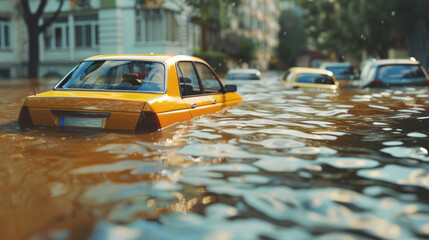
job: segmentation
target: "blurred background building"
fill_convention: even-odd
[[[234,38],[239,43],[246,39],[250,40],[253,44],[256,57],[251,66],[257,68],[264,70],[267,69],[270,61],[273,55],[273,51],[278,44],[278,34],[280,29],[278,19],[281,12],[280,1],[276,0],[242,0],[241,6],[233,11],[231,11],[229,16],[230,22],[226,29],[223,30],[222,35],[227,41],[223,41],[223,48],[226,52],[234,54],[234,50],[241,48],[236,46],[234,49],[228,49],[233,46],[238,44],[234,42]],[[241,65],[240,57],[231,64],[236,65]]]
[[[191,55],[203,48],[202,25],[195,21],[195,9],[185,4],[186,0],[155,0],[151,1],[133,0],[64,0],[60,14],[39,37],[40,60],[39,77],[55,77],[62,76],[78,62],[90,56],[105,54],[187,54]],[[209,26],[205,32],[208,43],[206,47],[208,51],[220,51],[222,38],[231,32],[235,32],[239,35],[250,39],[254,45],[256,53],[250,64],[262,69],[266,69],[277,41],[279,8],[279,0],[244,0],[234,11],[230,11],[230,21],[223,23],[222,27],[213,28]],[[28,61],[28,35],[19,0],[0,1],[0,78],[13,78],[26,77]],[[43,10],[42,23],[52,16],[59,6],[59,1],[50,0]],[[30,8],[35,12],[40,1],[30,1]]]
[[[146,5],[134,0],[111,1],[92,0],[82,1],[66,0],[59,15],[55,20],[43,33],[39,35],[40,44],[40,77],[61,76],[69,70],[78,62],[90,56],[105,54],[147,54],[151,53],[164,54],[191,54],[194,47],[189,32],[187,9],[180,7],[176,2],[168,1],[148,1]],[[25,23],[17,6],[19,1],[11,0],[0,2],[0,64],[0,75],[4,78],[24,77],[26,65],[28,61],[28,36]],[[43,13],[47,18],[56,11],[60,2],[50,0]],[[39,1],[31,1],[33,12]]]

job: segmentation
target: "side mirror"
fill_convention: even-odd
[[[237,86],[235,85],[225,85],[225,88],[226,92],[236,92],[237,90]]]

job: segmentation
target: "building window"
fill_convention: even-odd
[[[67,49],[69,46],[69,29],[68,24],[66,20],[61,21],[60,19],[59,21],[52,23],[52,25],[46,29],[44,33],[45,47],[48,49]]]
[[[195,49],[196,48],[201,48],[202,44],[202,40],[201,29],[200,25],[196,24],[191,22],[189,26],[190,26],[190,33],[192,37],[191,40],[191,47]]]
[[[141,14],[137,16],[136,23],[136,25],[140,26],[140,31],[136,32],[136,37],[139,41],[148,42],[152,42],[161,41],[163,40],[162,31],[158,31],[163,28],[162,27],[162,20],[161,9],[152,9],[150,10],[144,10],[140,12]],[[138,32],[139,35],[137,35]]]
[[[172,11],[165,10],[166,24],[166,40],[169,41],[174,42],[178,42],[179,40],[179,30],[178,32],[179,27],[177,19],[177,15]]]
[[[252,29],[258,29],[258,20],[256,18],[252,18],[252,23],[251,21],[252,25]]]
[[[258,1],[256,0],[251,0],[251,8],[255,9],[258,8]]]
[[[179,30],[178,17],[176,12],[168,10],[162,9],[152,9],[148,10],[144,10],[139,12],[136,17],[136,42],[157,42],[162,41],[179,42]],[[165,29],[165,31],[160,31],[160,29]]]
[[[6,20],[0,19],[0,49],[10,49],[11,45],[11,44],[10,35],[11,37],[10,31],[11,27],[10,26],[10,22]]]
[[[11,78],[11,73],[10,69],[0,69],[0,79],[7,79]]]
[[[237,12],[237,16],[239,24],[239,28],[241,29],[245,28],[246,25],[245,20],[245,13],[243,8],[238,8]]]
[[[77,48],[94,48],[98,46],[99,45],[98,28],[98,24],[97,20],[76,20],[75,25],[75,43]]]

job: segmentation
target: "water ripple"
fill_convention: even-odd
[[[342,157],[322,157],[317,159],[317,162],[327,164],[340,169],[356,169],[373,168],[378,166],[379,164],[377,161],[373,160],[360,158]]]
[[[358,175],[360,176],[371,179],[385,181],[400,185],[408,185],[424,187],[424,188],[429,189],[429,171],[425,169],[421,169],[394,165],[388,165],[379,169],[358,171]]]
[[[421,147],[411,147],[413,148],[405,147],[387,147],[389,148],[384,148],[379,151],[386,153],[387,153],[393,156],[393,157],[402,158],[409,158],[416,159],[424,161],[429,161],[428,151],[425,148]]]
[[[86,174],[97,173],[120,172],[128,170],[135,170],[132,172],[144,173],[148,173],[158,171],[166,167],[167,166],[160,161],[154,162],[148,162],[134,161],[128,160],[130,161],[122,161],[110,164],[102,164],[83,167],[74,169],[69,172],[72,174]]]
[[[285,129],[267,129],[265,130],[260,130],[257,132],[265,133],[273,135],[287,135],[296,137],[301,138],[317,140],[335,140],[338,138],[334,136],[324,135],[309,134],[297,130]]]
[[[267,139],[260,142],[241,140],[239,141],[242,143],[247,143],[260,145],[268,149],[284,149],[297,148],[304,147],[305,145],[305,143],[298,141],[290,139]]]
[[[242,158],[255,158],[255,155],[248,152],[242,150],[238,147],[232,145],[226,144],[196,144],[190,145],[185,146],[180,150],[176,152],[178,154],[195,156],[216,157]]]
[[[254,165],[269,172],[293,172],[298,170],[299,169],[304,168],[308,165],[311,165],[311,163],[301,159],[293,157],[287,157],[283,158],[269,158],[260,160],[253,163],[253,165]]]

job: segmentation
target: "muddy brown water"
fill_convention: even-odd
[[[0,229],[2,239],[234,239],[421,239],[429,237],[429,106],[429,88],[363,89],[359,90],[343,89],[339,93],[313,90],[288,89],[276,81],[276,75],[267,75],[261,82],[238,82],[238,89],[244,100],[241,104],[217,113],[172,126],[155,133],[139,134],[134,133],[40,129],[20,131],[16,120],[25,97],[35,92],[27,81],[1,82],[0,87]],[[39,91],[49,90],[55,82],[49,79],[38,86]]]

